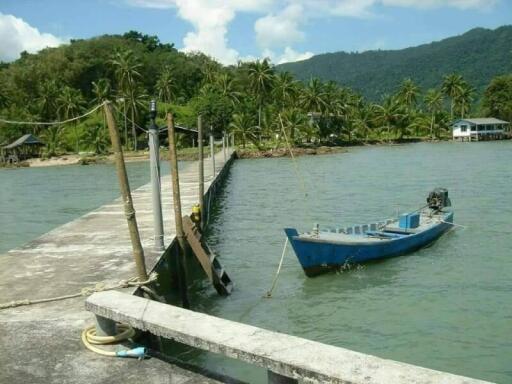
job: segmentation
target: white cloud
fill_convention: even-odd
[[[0,60],[5,61],[11,61],[17,59],[22,51],[26,51],[30,53],[34,53],[46,47],[55,47],[65,42],[65,41],[49,33],[42,33],[37,29],[31,26],[22,19],[11,15],[0,13]]]
[[[224,64],[233,64],[242,58],[237,50],[231,48],[227,37],[229,24],[239,12],[254,13],[263,15],[253,24],[257,42],[263,57],[268,56],[275,63],[297,60],[302,60],[311,56],[311,52],[300,53],[293,49],[292,44],[305,40],[305,34],[302,29],[307,20],[331,17],[372,18],[376,16],[376,6],[393,7],[405,7],[423,9],[450,7],[464,10],[469,9],[488,10],[502,0],[124,0],[133,5],[138,6],[164,9],[171,8],[177,9],[178,16],[192,25],[194,29],[187,33],[183,40],[184,52],[200,51],[215,58]],[[282,54],[275,54],[278,50],[282,50]]]
[[[256,39],[260,47],[267,48],[276,46],[280,47],[303,40],[305,35],[300,29],[300,23],[305,21],[304,8],[301,4],[290,4],[278,13],[270,13],[256,21],[254,27],[256,34]]]
[[[264,58],[268,58],[275,64],[280,64],[284,63],[289,62],[299,61],[308,59],[314,55],[313,53],[308,51],[303,53],[295,51],[292,47],[287,46],[281,54],[276,54],[273,50],[265,49],[262,53]]]
[[[178,12],[178,16],[193,25],[194,30],[187,33],[183,40],[183,51],[188,52],[200,51],[215,58],[224,64],[235,64],[240,58],[239,54],[236,50],[229,47],[227,36],[228,28],[229,23],[233,20],[237,12],[260,12],[267,9],[272,4],[273,0],[128,0],[131,4],[139,6],[158,8],[176,8]]]

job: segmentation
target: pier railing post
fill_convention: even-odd
[[[215,158],[214,139],[213,133],[213,129],[210,125],[210,149],[212,165],[212,171],[213,179],[214,179],[216,175]]]
[[[139,280],[145,282],[148,278],[146,270],[144,255],[137,224],[135,212],[133,205],[131,193],[125,164],[120,140],[118,130],[112,112],[110,102],[105,102],[104,107],[110,136],[114,153],[117,173],[122,197],[124,206],[124,210],[127,220],[133,252],[133,256],[135,261]]]
[[[160,175],[159,142],[159,129],[155,123],[156,113],[156,102],[152,101],[150,106],[151,122],[148,132],[149,136],[150,168],[152,192],[153,219],[154,227],[154,246],[156,250],[160,251],[164,249],[163,219],[162,215]]]
[[[198,172],[199,184],[199,193],[198,193],[201,217],[201,227],[203,227],[204,219],[204,161],[203,138],[202,117],[198,115],[198,138],[199,160],[198,164],[199,168]]]
[[[167,113],[167,123],[169,143],[170,164],[172,180],[173,201],[175,217],[176,236],[178,244],[178,253],[176,261],[177,261],[179,286],[182,300],[182,304],[184,308],[189,308],[189,304],[187,290],[187,284],[185,260],[185,254],[186,246],[183,228],[180,191],[178,168],[176,149],[175,132],[173,117],[171,113]]]

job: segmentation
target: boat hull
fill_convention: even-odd
[[[300,237],[296,229],[292,228],[286,228],[285,231],[292,246],[306,275],[312,277],[329,271],[329,270],[342,268],[351,265],[358,264],[407,254],[429,245],[437,239],[444,233],[452,227],[453,216],[453,212],[450,212],[445,215],[443,220],[430,228],[418,233],[397,239],[379,242],[359,243],[330,242],[320,239],[305,239]]]

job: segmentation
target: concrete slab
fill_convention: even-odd
[[[141,382],[158,384],[216,382],[203,376],[189,372],[154,358],[143,361],[117,359],[98,356],[84,348],[80,341],[80,333],[84,327],[93,323],[93,316],[84,309],[84,297],[55,302],[0,310],[0,383],[125,383],[132,379],[137,379]],[[0,256],[0,302],[25,299],[40,299],[80,292],[83,287],[94,287],[98,282],[109,285],[136,276],[127,226],[120,199],[117,199],[20,247]],[[153,251],[153,236],[150,186],[146,184],[132,193],[148,270],[155,266],[162,253]],[[198,201],[197,162],[190,162],[181,170],[180,179],[183,214],[190,214],[192,205]],[[165,241],[166,247],[174,240],[175,232],[170,176],[162,177],[162,192]],[[205,160],[206,192],[213,181],[210,162]],[[223,153],[216,154],[216,166],[219,173],[224,168]],[[133,307],[133,315],[140,315],[143,307]]]
[[[482,384],[487,382],[415,366],[320,343],[235,322],[134,296],[129,296],[120,292],[97,292],[86,300],[86,308],[108,318],[114,318],[123,312],[125,321],[135,327],[142,324],[141,330],[204,350],[217,353],[263,367],[281,375],[297,379],[301,382],[321,383],[370,384]],[[143,306],[142,302],[147,304],[143,313],[132,310],[132,306]]]

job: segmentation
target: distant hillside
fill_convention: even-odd
[[[318,55],[304,61],[282,64],[276,68],[281,71],[289,71],[302,80],[309,80],[312,76],[327,80],[333,80],[342,85],[350,87],[372,100],[379,100],[382,95],[394,92],[404,78],[411,77],[423,90],[439,86],[444,75],[455,72],[460,74],[477,89],[478,97],[494,76],[512,72],[512,26],[504,26],[494,30],[479,28],[471,30],[463,35],[449,38],[441,41],[400,50],[382,50],[357,53],[336,52]]]

